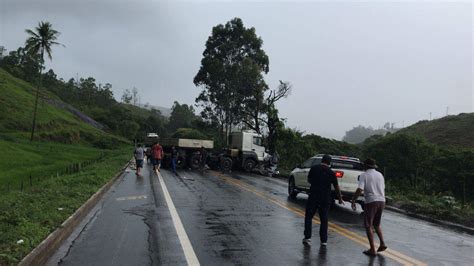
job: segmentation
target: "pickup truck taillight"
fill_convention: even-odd
[[[335,174],[337,178],[342,178],[344,174],[344,172],[342,171],[335,171]]]

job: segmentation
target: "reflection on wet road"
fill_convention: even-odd
[[[386,210],[381,223],[389,249],[372,259],[361,253],[368,246],[360,212],[354,212],[347,206],[338,206],[330,212],[330,230],[327,248],[319,246],[318,236],[313,237],[313,245],[309,248],[302,245],[304,207],[307,197],[301,194],[295,201],[287,198],[285,182],[277,179],[247,174],[226,174],[210,171],[203,173],[181,170],[178,177],[165,170],[161,171],[160,180],[147,166],[143,177],[138,178],[132,173],[126,173],[122,178],[107,194],[95,214],[84,228],[78,228],[76,237],[62,248],[63,253],[56,256],[64,265],[164,265],[189,263],[179,234],[184,232],[188,238],[199,263],[203,265],[351,265],[359,264],[388,265],[469,265],[473,262],[474,240],[472,236],[442,228],[423,221],[419,221]],[[166,189],[183,226],[183,232],[177,231],[176,221],[171,214],[164,193]],[[318,219],[314,219],[314,230],[318,230]]]

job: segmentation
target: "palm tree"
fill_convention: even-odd
[[[28,53],[29,53],[34,57],[32,58],[38,59],[39,71],[39,76],[36,95],[32,126],[31,139],[29,139],[33,142],[36,123],[37,110],[39,95],[42,79],[42,74],[44,59],[45,52],[50,60],[52,60],[52,49],[51,49],[53,45],[60,45],[60,43],[56,42],[57,38],[61,33],[52,28],[52,24],[48,22],[41,21],[35,29],[35,31],[28,29],[25,30],[29,36],[25,43],[25,47]]]

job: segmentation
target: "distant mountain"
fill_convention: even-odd
[[[368,138],[375,135],[379,135],[383,136],[387,134],[388,133],[393,133],[399,130],[399,128],[395,128],[393,123],[386,122],[383,128],[375,129],[369,126],[370,127],[365,127],[361,125],[355,127],[348,131],[346,131],[345,135],[342,140],[349,143],[354,144],[358,144],[363,142]]]
[[[145,109],[149,110],[154,109],[159,110],[163,116],[168,117],[170,117],[171,113],[171,108],[161,107],[163,106],[158,106],[147,104],[139,104],[138,106]]]
[[[411,134],[417,134],[425,137],[430,142],[443,146],[447,146],[469,148],[474,148],[474,113],[462,113],[458,115],[452,115],[430,121],[424,120],[418,122],[408,127],[399,130],[396,134],[408,133]]]

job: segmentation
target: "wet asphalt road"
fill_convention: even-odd
[[[404,264],[453,265],[474,265],[474,236],[454,231],[388,211],[384,212],[382,223],[384,233],[389,249],[372,259],[362,254],[367,244],[360,211],[354,212],[349,208],[349,202],[344,206],[339,206],[330,212],[330,229],[327,249],[319,246],[317,217],[313,225],[313,245],[309,248],[302,246],[303,230],[303,214],[307,196],[300,194],[296,200],[288,200],[286,190],[286,182],[277,179],[238,173],[226,174],[210,171],[205,172],[179,171],[179,178],[164,169],[158,178],[146,165],[141,177],[136,177],[132,170],[128,170],[116,183],[84,222],[52,258],[48,264],[73,265],[187,265],[186,254],[193,251],[201,265],[396,265]],[[182,243],[182,232],[176,229],[176,222],[171,215],[159,177],[163,181],[182,224],[184,233],[190,242],[190,248]]]

